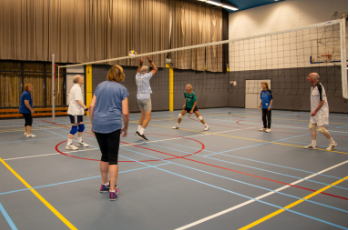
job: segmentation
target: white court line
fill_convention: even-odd
[[[348,161],[344,161],[344,162],[338,164],[330,167],[314,174],[312,174],[304,178],[284,186],[281,187],[270,192],[264,194],[255,198],[242,203],[222,211],[209,216],[184,226],[174,229],[177,230],[184,230],[193,227],[202,223],[220,216],[237,209],[247,205],[261,199],[271,195],[275,194],[275,192],[278,192],[287,188],[292,187],[290,185],[293,185],[294,185],[316,176],[330,170],[338,167],[344,164],[348,163]]]
[[[135,145],[141,145],[149,143],[153,143],[165,141],[180,139],[184,138],[182,137],[176,137],[174,138],[164,139],[160,140],[144,142],[140,143],[133,143],[120,145],[120,147],[129,147]],[[21,159],[33,158],[40,157],[50,156],[55,155],[59,155],[60,153],[55,152],[57,153],[42,154],[29,156],[19,157],[14,158],[2,159],[5,161]],[[214,133],[217,134],[229,132],[244,130],[252,128],[256,128],[254,127],[247,127],[249,128],[231,130]],[[69,153],[80,152],[84,151],[97,150],[96,148],[90,148],[92,149],[88,149],[72,151],[62,152],[65,153]],[[207,133],[203,133],[205,134],[200,134],[189,136],[184,136],[187,137],[192,137],[209,135],[211,134]]]

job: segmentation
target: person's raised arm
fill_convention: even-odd
[[[152,67],[152,72],[151,70],[153,76],[158,70],[158,69],[154,63],[151,59],[150,56],[145,57],[147,58],[150,63]]]
[[[92,127],[93,115],[96,103],[96,96],[94,95],[90,104],[89,109],[89,115],[91,123],[91,130],[93,133]]]
[[[139,66],[137,70],[137,73],[140,73],[141,68],[143,64],[143,62],[140,56],[139,58],[139,62],[140,62]]]
[[[129,113],[128,102],[128,98],[126,97],[122,102],[122,111],[124,123],[124,126],[121,131],[122,137],[126,137],[127,136],[129,120]]]

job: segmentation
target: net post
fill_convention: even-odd
[[[343,98],[348,99],[348,95],[347,68],[346,48],[346,41],[345,37],[346,33],[345,22],[345,18],[342,18],[340,22],[340,33],[341,51],[341,69],[342,87],[342,94]]]
[[[169,111],[174,111],[174,91],[173,93],[174,89],[174,85],[173,68],[168,64],[166,64],[166,68],[169,68]]]
[[[56,55],[52,54],[52,123],[55,123],[55,59],[54,61],[55,56]]]

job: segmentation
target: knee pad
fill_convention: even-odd
[[[178,116],[178,118],[182,119],[183,117],[184,116],[180,113]]]
[[[78,127],[78,132],[83,132],[85,129],[85,125],[83,124],[79,124]]]
[[[322,134],[324,134],[328,132],[324,127],[318,127],[318,132]]]
[[[312,131],[316,131],[316,125],[311,123],[309,125],[309,129]]]
[[[198,118],[201,122],[203,119],[200,115]]]
[[[78,129],[78,127],[76,126],[72,126],[72,128],[70,132],[70,134],[75,135],[77,133]]]

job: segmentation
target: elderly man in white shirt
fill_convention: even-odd
[[[135,77],[137,86],[137,98],[138,102],[141,112],[141,116],[139,122],[138,129],[136,132],[136,136],[137,136],[143,140],[148,140],[144,135],[146,127],[151,119],[151,111],[152,109],[151,98],[150,96],[152,92],[150,85],[150,80],[158,70],[158,69],[149,56],[145,57],[147,58],[152,67],[152,71],[149,71],[149,67],[147,66],[143,66],[143,62],[141,58],[139,58],[140,65],[139,66],[137,70],[137,73]]]
[[[77,147],[73,145],[73,138],[76,133],[78,133],[77,137],[78,141],[77,146],[88,147],[89,145],[83,142],[82,138],[83,132],[85,128],[83,121],[84,111],[88,110],[86,106],[84,105],[82,92],[81,87],[84,83],[84,79],[81,75],[76,75],[73,79],[74,84],[70,91],[69,98],[69,102],[68,115],[69,115],[72,126],[68,139],[66,147],[67,150],[77,150],[78,148]]]

